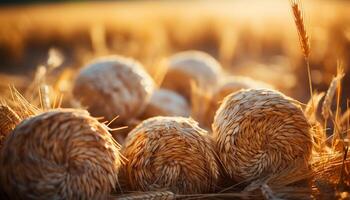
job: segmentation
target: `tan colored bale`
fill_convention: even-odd
[[[215,155],[211,140],[208,136],[206,131],[198,127],[197,123],[191,119],[180,117],[156,117],[146,120],[135,128],[128,136],[124,147],[122,151],[127,160],[123,173],[127,180],[130,190],[138,190],[145,191],[164,188],[167,188],[173,192],[183,194],[201,193],[213,191],[218,179],[218,166],[216,162]]]
[[[104,117],[108,120],[111,120],[119,115],[118,122],[122,123],[140,115],[150,99],[154,86],[153,80],[151,78],[144,70],[141,64],[132,59],[116,56],[110,56],[97,59],[82,69],[76,78],[73,92],[76,99],[80,101],[83,106],[87,107],[88,111],[94,116],[99,117]]]
[[[211,88],[216,85],[219,79],[221,71],[221,67],[219,63],[212,57],[210,55],[203,52],[195,51],[186,51],[184,52],[178,53],[169,58],[168,64],[169,62],[168,70],[163,80],[162,87],[173,90],[182,95],[187,99],[190,100],[191,92],[191,81],[204,88]]]
[[[252,89],[248,90],[242,90],[226,97],[220,107],[215,116],[213,124],[213,134],[216,145],[217,153],[224,167],[231,178],[237,181],[255,179],[273,173],[275,173],[287,167],[295,165],[307,167],[311,154],[312,140],[309,125],[299,105],[296,104],[296,101],[274,90],[258,89]]]
[[[1,183],[4,190],[11,199],[106,199],[112,189],[116,187],[118,174],[118,170],[121,165],[121,156],[119,152],[120,147],[112,138],[105,126],[92,117],[85,111],[69,109],[59,109],[46,112],[22,121],[8,137],[2,149],[0,160],[1,174]]]
[[[165,89],[158,89],[153,93],[150,101],[142,115],[142,118],[145,119],[152,117],[159,116],[177,116],[188,117],[190,112],[190,108],[185,98],[180,95],[172,91]]]

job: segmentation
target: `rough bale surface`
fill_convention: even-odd
[[[210,127],[213,121],[216,112],[220,105],[222,101],[226,96],[230,94],[238,91],[242,89],[271,89],[274,87],[270,85],[263,82],[254,80],[248,77],[238,76],[229,76],[218,84],[215,88],[212,93],[207,111],[205,115],[206,117],[204,118],[206,122],[204,122],[206,127]]]
[[[10,133],[16,126],[20,121],[20,119],[18,115],[9,107],[4,105],[0,105],[0,150],[6,138]]]
[[[87,107],[89,111],[93,116],[100,117],[104,117],[108,120],[111,120],[119,115],[118,122],[122,123],[141,114],[148,102],[152,93],[154,85],[152,78],[145,72],[141,64],[132,59],[116,56],[111,56],[109,57],[99,58],[81,70],[76,79],[73,91],[75,98],[79,100],[83,106]]]
[[[212,57],[210,55],[203,52],[195,51],[187,51],[176,54],[169,58],[169,63],[168,70],[163,80],[162,87],[167,88],[185,96],[189,101],[191,93],[191,81],[204,88],[210,88],[216,85],[217,81],[218,82],[221,71],[221,67],[219,63]]]
[[[178,94],[172,91],[165,89],[159,89],[154,92],[149,103],[146,108],[143,114],[142,113],[142,118],[145,119],[152,117],[159,116],[178,116],[187,117],[189,116],[190,108],[185,98]]]
[[[121,164],[121,159],[119,151],[119,146],[112,138],[105,127],[94,118],[90,117],[86,111],[82,111],[69,109],[61,109],[59,110],[53,110],[25,120],[19,124],[5,142],[1,154],[0,162],[1,172],[1,183],[4,190],[11,199],[105,199],[111,190],[115,187],[117,182],[118,170]]]
[[[123,149],[123,154],[128,160],[123,171],[125,177],[131,190],[138,190],[145,191],[163,188],[166,188],[175,193],[187,194],[208,192],[213,190],[217,181],[218,175],[218,167],[215,158],[214,150],[212,146],[212,142],[209,138],[206,131],[198,127],[197,123],[191,119],[180,117],[155,117],[146,120],[132,131],[127,138],[126,143]]]
[[[235,180],[239,181],[258,178],[262,176],[277,172],[288,166],[296,165],[307,166],[310,158],[312,146],[312,139],[309,131],[310,127],[300,107],[291,99],[276,91],[264,89],[251,89],[249,90],[242,90],[226,97],[215,116],[212,128],[217,152],[220,159],[229,176]]]

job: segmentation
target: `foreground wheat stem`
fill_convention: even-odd
[[[309,84],[310,98],[314,97],[313,96],[313,91],[312,82],[311,75],[310,64],[308,56],[306,59],[305,57],[305,61],[307,66],[308,78]],[[313,100],[311,105],[313,110],[314,108],[314,103]]]
[[[312,81],[311,77],[310,64],[309,58],[310,54],[310,46],[309,37],[308,35],[305,27],[303,15],[299,0],[290,0],[291,5],[293,14],[294,15],[294,19],[297,29],[302,52],[307,66],[308,78],[309,82],[310,98],[312,98],[313,94]],[[312,109],[314,106],[312,101],[312,103]]]

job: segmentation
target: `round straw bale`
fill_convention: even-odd
[[[145,119],[152,117],[159,116],[180,116],[187,117],[189,116],[190,108],[185,98],[178,94],[170,90],[164,89],[160,89],[155,91],[152,95],[151,99],[144,112],[142,115],[142,118]]]
[[[112,120],[119,115],[118,122],[122,123],[137,116],[142,113],[149,100],[154,87],[154,84],[152,79],[144,70],[140,63],[131,59],[118,56],[111,56],[97,59],[81,70],[76,79],[73,91],[75,98],[79,100],[83,106],[86,106],[88,110],[93,116],[100,117],[104,117],[108,120]]]
[[[146,120],[129,133],[124,147],[122,151],[127,160],[125,167],[123,171],[131,190],[138,190],[145,191],[164,188],[167,188],[173,192],[183,194],[199,193],[208,192],[213,190],[217,181],[218,175],[218,167],[216,161],[212,142],[208,136],[206,131],[198,127],[198,123],[191,119],[180,117],[156,117]]]
[[[221,71],[221,67],[219,63],[212,57],[208,54],[203,52],[195,51],[186,51],[184,52],[178,53],[169,58],[168,64],[169,62],[168,70],[166,74],[162,83],[162,87],[173,90],[182,95],[188,100],[190,100],[191,92],[191,81],[192,81],[203,88],[210,88],[218,82]]]
[[[85,111],[69,109],[58,109],[49,111],[27,119],[21,122],[8,137],[3,146],[0,159],[1,175],[0,179],[3,188],[7,195],[12,199],[106,199],[112,189],[116,186],[118,173],[118,170],[121,165],[120,147],[112,138],[105,126],[92,117]]]
[[[307,167],[311,154],[312,144],[312,140],[310,132],[310,127],[299,105],[297,105],[296,101],[274,90],[260,89],[251,89],[249,90],[242,90],[226,97],[216,113],[212,127],[217,153],[221,161],[229,176],[237,181],[255,179],[268,174],[277,172],[288,166],[295,165]]]

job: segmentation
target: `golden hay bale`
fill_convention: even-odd
[[[212,126],[214,139],[216,143],[216,150],[221,161],[229,176],[235,180],[240,181],[248,179],[254,179],[268,174],[277,172],[291,165],[301,165],[306,167],[311,156],[312,142],[311,136],[309,131],[310,127],[301,109],[294,100],[274,90],[260,89],[252,89],[248,90],[242,90],[226,97],[217,112]]]
[[[4,105],[0,105],[0,148],[1,148],[7,136],[16,126],[20,121],[20,119],[18,115],[9,107]]]
[[[221,71],[221,67],[219,63],[212,57],[210,55],[203,52],[195,51],[186,51],[184,52],[178,53],[169,58],[168,64],[169,62],[168,70],[163,80],[162,87],[175,91],[180,94],[184,96],[189,100],[191,93],[191,80],[201,87],[206,88],[210,88],[218,82]]]
[[[118,170],[121,165],[120,147],[112,138],[105,126],[92,117],[85,111],[69,109],[57,109],[40,114],[22,121],[8,137],[4,144],[1,154],[0,160],[1,174],[1,183],[5,192],[13,199],[104,199],[115,186],[117,182]]]
[[[229,76],[220,83],[217,86],[213,91],[212,95],[211,96],[210,101],[207,107],[203,125],[207,127],[210,127],[213,121],[215,114],[221,103],[224,98],[228,95],[239,90],[244,89],[263,89],[263,88],[267,89],[267,88],[271,89],[274,87],[270,85],[263,82],[257,81],[252,79],[248,77],[238,76]]]
[[[152,95],[151,99],[144,112],[142,115],[142,118],[145,119],[156,116],[178,116],[187,117],[189,116],[190,108],[185,98],[178,94],[170,90],[164,89],[160,89],[155,91]]]
[[[123,171],[128,183],[130,189],[143,191],[167,188],[176,193],[184,194],[208,192],[213,190],[218,178],[218,167],[215,158],[215,154],[212,142],[208,136],[206,131],[198,127],[198,124],[192,119],[180,117],[155,117],[144,121],[131,132],[129,134],[122,152],[128,160]]]
[[[141,114],[149,100],[154,87],[154,84],[152,79],[144,70],[141,64],[134,60],[127,58],[116,56],[110,56],[97,59],[81,70],[76,79],[73,91],[75,97],[80,101],[83,106],[87,106],[89,111],[93,116],[100,117],[104,116],[107,120],[111,120],[118,115],[118,122],[122,123]]]

